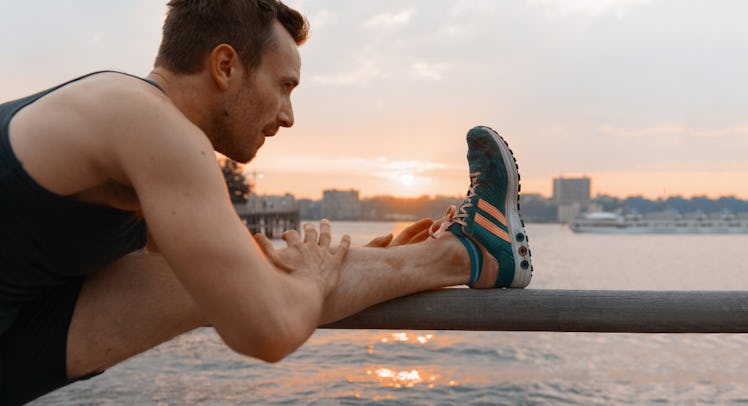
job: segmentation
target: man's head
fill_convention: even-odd
[[[177,76],[198,76],[208,87],[202,87],[200,108],[202,119],[197,122],[212,142],[215,150],[237,161],[248,162],[262,145],[265,137],[274,135],[280,126],[289,127],[293,124],[293,112],[289,96],[300,80],[300,59],[297,48],[308,37],[308,23],[302,15],[276,0],[171,0],[164,28],[162,43],[155,64],[157,69],[164,69]]]
[[[155,67],[163,67],[176,74],[192,74],[204,69],[205,58],[217,45],[226,44],[233,46],[248,71],[256,68],[260,63],[263,53],[273,42],[273,23],[276,19],[293,38],[297,46],[303,44],[308,37],[309,27],[305,18],[297,11],[276,0],[171,0],[168,4],[169,10],[163,28],[163,38],[155,63]]]

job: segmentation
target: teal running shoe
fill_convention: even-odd
[[[468,150],[467,157],[469,165],[471,184],[466,197],[459,207],[451,206],[443,218],[436,221],[430,230],[431,236],[435,238],[443,232],[452,232],[465,246],[471,259],[471,275],[469,283],[470,288],[525,288],[530,282],[533,270],[527,234],[524,229],[524,223],[520,216],[518,199],[520,190],[518,168],[512,152],[501,136],[491,128],[480,126],[470,130],[467,135]]]

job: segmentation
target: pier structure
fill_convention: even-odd
[[[244,204],[235,205],[236,212],[252,234],[261,233],[270,238],[280,238],[281,234],[288,230],[299,230],[300,218],[298,207],[294,204],[268,204],[265,200],[260,203]]]
[[[455,330],[472,331],[526,331],[616,333],[748,333],[748,291],[630,291],[594,290],[498,289],[482,290],[462,288],[446,288],[396,299],[376,305],[346,319],[327,325],[322,328],[349,329]]]

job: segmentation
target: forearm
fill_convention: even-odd
[[[262,288],[253,295],[229,300],[233,307],[232,320],[215,328],[229,347],[242,354],[271,362],[279,361],[302,345],[315,330],[321,320],[324,298],[324,293],[318,281],[306,277],[288,274],[282,271],[272,271],[275,275],[262,283]]]

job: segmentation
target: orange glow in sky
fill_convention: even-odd
[[[293,95],[295,126],[268,140],[249,169],[263,174],[256,187],[260,194],[292,193],[299,197],[320,198],[324,189],[358,189],[363,197],[385,194],[410,197],[424,195],[463,196],[469,184],[464,135],[470,127],[481,124],[495,128],[508,140],[518,160],[525,193],[551,194],[552,177],[586,175],[592,179],[594,193],[655,198],[670,195],[719,197],[727,194],[748,199],[748,87],[747,2],[673,2],[654,0],[463,1],[459,0],[342,2],[337,0],[287,0],[308,17],[313,36],[300,50],[302,57],[302,82]],[[143,76],[149,73],[158,47],[166,0],[104,3],[96,7],[84,2],[10,2],[4,5],[0,37],[14,40],[0,42],[1,102],[29,94],[95,70],[116,69]]]

